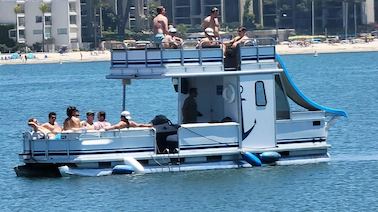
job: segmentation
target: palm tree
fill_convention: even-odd
[[[17,31],[18,27],[18,19],[17,14],[22,13],[22,8],[20,4],[16,4],[15,9],[14,7],[14,11],[16,15],[16,31]],[[18,44],[19,38],[18,33],[16,32],[16,40]]]
[[[48,12],[49,8],[49,7],[46,3],[42,2],[39,8],[42,13],[42,50],[44,53],[44,49],[45,33],[45,13]]]

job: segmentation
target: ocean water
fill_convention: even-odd
[[[33,116],[43,122],[47,121],[47,114],[51,111],[57,112],[59,123],[63,121],[67,105],[75,105],[80,109],[83,119],[86,110],[106,110],[108,121],[115,123],[118,119],[122,104],[122,87],[120,81],[104,79],[110,67],[108,62],[0,66],[0,186],[1,192],[0,211],[236,211],[378,211],[378,126],[377,122],[378,94],[378,53],[367,53],[320,54],[317,58],[310,55],[293,55],[284,57],[294,82],[309,97],[320,104],[346,110],[350,117],[340,119],[329,132],[330,153],[332,158],[329,163],[210,171],[201,171],[122,176],[54,178],[17,178],[12,168],[19,164],[18,155],[22,148],[21,133],[27,129],[26,120]],[[133,81],[127,92],[127,107],[132,113],[134,119],[139,122],[149,122],[156,114],[165,114],[173,121],[177,118],[175,94],[169,80]]]

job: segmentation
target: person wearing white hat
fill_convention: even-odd
[[[132,127],[152,127],[152,124],[140,124],[130,120],[132,119],[130,112],[128,111],[124,111],[122,112],[121,113],[120,122],[119,122],[116,124],[109,127],[106,127],[105,130],[109,130],[120,129]]]
[[[208,47],[215,46],[219,44],[216,39],[215,36],[214,31],[213,29],[209,27],[210,28],[206,28],[204,32],[205,32],[205,38],[202,38],[199,42],[196,47],[199,48],[200,46],[203,47]]]
[[[183,39],[180,39],[182,38],[176,36],[178,30],[171,25],[170,25],[169,30],[169,34],[165,36],[164,41],[163,39],[163,44],[164,48],[177,48],[181,47],[182,43],[183,43]]]

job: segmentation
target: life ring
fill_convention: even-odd
[[[227,84],[224,88],[222,94],[222,96],[227,103],[233,103],[235,101],[236,93],[234,86],[231,84]]]

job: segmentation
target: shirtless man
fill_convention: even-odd
[[[94,114],[95,116],[94,112],[90,111],[89,110],[86,114],[87,118],[86,120],[81,122],[81,127],[82,127],[88,130],[92,130],[96,129],[94,127]]]
[[[158,8],[157,6],[157,11],[158,15],[153,19],[153,31],[155,35],[154,40],[155,42],[159,43],[158,41],[160,40],[160,44],[164,38],[163,36],[164,36],[169,34],[168,27],[168,18],[165,16],[166,12],[164,7],[163,6],[159,6]],[[162,36],[162,33],[164,35]]]
[[[47,123],[42,124],[41,126],[49,130],[53,133],[55,134],[63,132],[62,131],[62,129],[56,121],[56,113],[54,112],[50,112],[48,115],[48,119],[49,119]]]
[[[226,42],[224,42],[226,48],[226,46],[228,47],[235,48],[238,44],[243,42],[249,39],[247,35],[246,34],[247,29],[244,27],[239,27],[237,32],[238,34],[238,36],[237,36],[231,40]]]
[[[69,106],[66,111],[67,117],[64,122],[63,126],[63,130],[65,131],[70,130],[79,130],[80,128],[80,120],[79,118],[75,116],[77,111],[76,107],[72,106]]]
[[[131,121],[131,116],[129,111],[123,111],[121,114],[120,122],[116,124],[105,128],[105,130],[121,129],[125,128],[134,127],[152,127],[152,124],[139,124],[133,121]]]
[[[106,113],[103,111],[101,111],[97,113],[97,115],[98,121],[94,123],[94,129],[97,130],[106,129],[104,128],[109,127],[112,125],[107,121],[106,120]]]
[[[211,11],[210,15],[203,20],[202,27],[205,31],[206,28],[212,28],[214,32],[216,38],[219,38],[219,30],[220,26],[218,18],[218,9],[215,7],[211,9]]]

